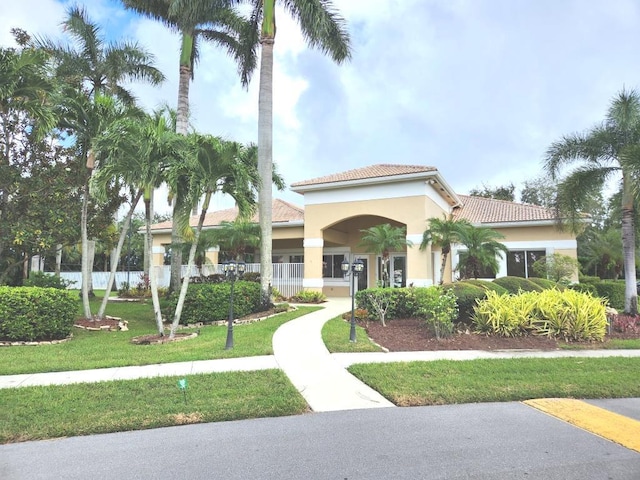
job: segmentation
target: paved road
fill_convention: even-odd
[[[640,479],[640,454],[586,432],[520,403],[499,403],[407,408],[353,410],[310,414],[301,416],[206,424],[0,446],[0,478],[4,480],[31,479],[227,479],[231,480],[270,479],[356,480],[453,479],[636,480]],[[637,418],[640,413],[640,401],[631,399],[597,402],[601,406]]]

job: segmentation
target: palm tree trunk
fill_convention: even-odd
[[[191,245],[189,253],[187,271],[190,272],[194,264],[198,243],[204,222],[211,198],[211,192],[207,192],[204,201],[192,245]],[[186,274],[183,279],[170,332],[170,339],[174,338],[176,329],[178,327],[187,292],[190,279],[190,275]]]
[[[270,289],[272,281],[272,176],[273,168],[272,164],[273,96],[273,55],[274,41],[273,36],[266,38],[263,33],[261,56],[259,102],[258,137],[258,172],[261,180],[258,192],[258,206],[259,222],[261,233],[260,260],[260,269],[261,287],[264,293],[270,296]]]
[[[441,286],[444,282],[444,274],[447,260],[450,249],[448,248],[443,247],[442,250],[441,255],[442,253],[442,258],[440,270],[440,279],[439,283]]]
[[[622,236],[624,259],[625,287],[625,312],[635,315],[638,312],[637,301],[636,270],[635,257],[635,244],[634,205],[632,187],[627,175],[623,175],[622,215]]]
[[[84,317],[87,319],[91,319],[92,317],[89,300],[89,277],[91,274],[88,267],[88,236],[87,232],[88,214],[88,203],[89,189],[88,184],[89,180],[89,176],[86,177],[83,189],[83,196],[81,218],[81,248],[82,252],[81,257],[81,293]]]
[[[193,46],[193,36],[183,32],[182,39],[179,73],[179,85],[176,124],[176,133],[183,135],[188,135],[189,103],[189,91],[193,68],[191,61]],[[176,218],[178,214],[175,207],[176,203],[174,199],[174,206],[172,214],[171,253],[170,286],[170,292],[174,292],[179,290],[182,273],[182,252],[178,245],[183,242],[178,230]]]
[[[149,276],[152,298],[152,302],[154,310],[154,315],[159,336],[164,336],[164,331],[158,293],[157,281],[153,266],[153,262],[150,262],[149,271]],[[150,196],[153,196],[153,188],[145,189],[144,197],[145,207],[145,221],[146,237],[145,239],[147,255],[151,259],[153,242],[151,230],[151,221],[152,217]]]
[[[142,195],[142,190],[139,190],[133,199],[131,206],[123,223],[122,230],[116,247],[114,256],[116,260],[111,263],[110,273],[106,289],[101,305],[97,314],[97,319],[100,320],[104,318],[106,308],[108,301],[115,279],[116,272],[118,264],[117,260],[120,256],[130,225],[134,211]]]

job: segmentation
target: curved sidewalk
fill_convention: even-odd
[[[350,310],[350,299],[333,299],[324,304],[325,308],[283,324],[275,333],[273,339],[273,348],[277,363],[307,402],[313,411],[327,411],[372,408],[393,407],[394,405],[380,394],[349,373],[333,359],[322,340],[321,331],[324,324],[329,320]]]

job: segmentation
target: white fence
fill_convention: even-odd
[[[290,297],[302,290],[302,286],[304,274],[304,263],[274,263],[272,285],[285,297]],[[116,272],[114,289],[118,289],[128,282],[133,288],[142,281],[143,272],[139,271],[123,272]],[[170,278],[170,266],[154,267],[159,287],[168,287]],[[109,272],[92,272],[93,289],[105,289],[109,278]],[[81,272],[61,272],[61,278],[74,282],[69,288],[81,288]],[[217,273],[223,273],[221,264],[217,265],[204,265],[202,275],[206,276]],[[260,263],[246,264],[246,272],[260,272]],[[193,267],[190,276],[199,276],[200,272],[197,267]],[[183,266],[182,276],[187,273],[187,267]]]

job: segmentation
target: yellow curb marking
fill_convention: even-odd
[[[640,453],[640,421],[600,408],[579,400],[569,399],[534,399],[521,402],[580,428]]]

